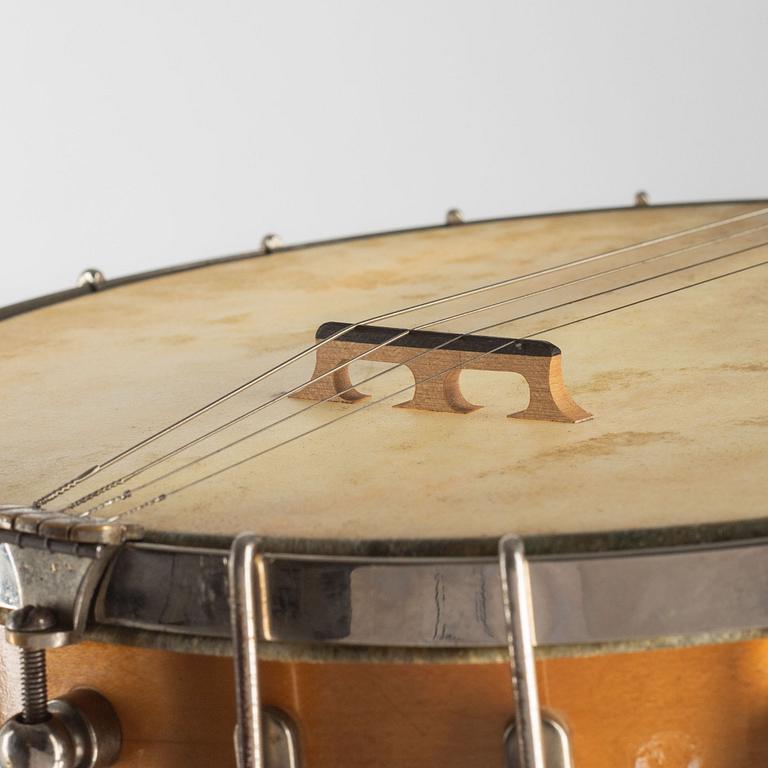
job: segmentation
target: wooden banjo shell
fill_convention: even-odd
[[[537,663],[543,707],[568,724],[575,766],[597,768],[675,768],[707,767],[750,768],[768,761],[762,704],[768,695],[768,639],[720,645],[584,658],[547,659]],[[421,768],[439,765],[448,768],[504,768],[501,736],[513,715],[509,664],[414,664],[263,662],[260,667],[264,703],[286,711],[297,722],[305,766],[314,768]],[[89,643],[50,653],[51,691],[55,696],[76,685],[92,686],[108,696],[120,716],[125,736],[120,768],[207,768],[214,766],[233,768],[234,688],[231,659]],[[12,693],[18,682],[12,675],[14,649],[2,643],[0,673],[0,716],[7,717],[19,707]]]

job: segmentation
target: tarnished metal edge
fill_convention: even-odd
[[[264,655],[331,656],[381,646],[381,657],[413,656],[420,647],[427,659],[436,656],[503,658],[504,632],[497,561],[487,558],[336,558],[265,554],[262,599],[268,611],[260,651]],[[675,548],[590,555],[530,557],[531,582],[535,608],[538,656],[588,655],[593,652],[627,651],[750,638],[763,635],[768,627],[768,543],[768,539],[720,546]],[[140,644],[205,646],[202,652],[229,653],[229,614],[227,604],[226,551],[162,546],[140,543],[125,545],[113,561],[99,591],[91,632],[126,637],[142,637]]]

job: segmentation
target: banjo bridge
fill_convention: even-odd
[[[349,364],[360,359],[406,366],[414,376],[413,399],[395,407],[456,413],[468,413],[482,407],[468,401],[460,390],[460,375],[463,370],[499,371],[519,374],[526,380],[531,395],[527,409],[509,415],[514,418],[573,423],[589,420],[593,416],[578,405],[568,393],[563,379],[560,349],[547,341],[532,339],[515,339],[465,334],[456,334],[329,322],[320,326],[316,333],[318,345],[315,369],[311,381],[291,396],[300,399],[353,403],[369,396],[357,389],[350,379]]]

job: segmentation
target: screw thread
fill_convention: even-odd
[[[45,721],[49,715],[47,705],[47,680],[45,650],[32,650],[22,649],[21,654],[22,710],[22,720],[28,724],[36,724]]]

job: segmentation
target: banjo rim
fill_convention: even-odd
[[[738,597],[741,584],[739,577],[744,552],[757,553],[751,573],[754,585],[768,582],[768,565],[762,570],[758,563],[768,547],[768,516],[733,521],[525,536],[526,552],[537,562],[553,565],[578,562],[598,564],[608,561],[653,563],[655,557],[665,582],[670,582],[668,565],[682,560],[706,571],[706,557],[722,557],[720,570],[713,577],[724,583],[724,595]],[[334,568],[346,562],[352,572],[364,564],[386,563],[391,566],[438,568],[446,566],[462,569],[481,563],[498,568],[493,556],[499,543],[496,537],[475,538],[371,539],[263,538],[261,550],[278,560],[293,562],[299,572],[307,565]],[[730,607],[751,618],[741,623],[712,621],[712,626],[691,626],[673,617],[685,602],[677,596],[653,605],[665,615],[646,637],[637,637],[619,623],[612,638],[595,633],[591,644],[587,633],[562,634],[560,643],[545,639],[545,652],[554,655],[582,654],[590,644],[600,652],[664,645],[684,645],[756,636],[768,626],[768,606],[753,597]],[[168,626],[109,614],[109,589],[120,581],[115,574],[119,558],[102,584],[97,605],[97,636],[122,637],[138,644],[162,645],[161,636],[174,636],[189,649],[220,653],[230,642],[218,630],[211,633],[179,622]],[[150,553],[158,562],[185,555],[224,562],[232,536],[157,530],[148,530],[143,543],[127,545],[119,555],[131,558],[137,553]],[[117,278],[98,285],[78,287],[0,308],[1,320],[92,293],[181,272],[266,255],[267,249],[194,262]],[[499,651],[502,638],[492,634],[484,644],[460,637],[447,643],[418,642],[414,633],[405,631],[402,642],[392,642],[376,651],[386,652],[401,649],[410,660],[419,648],[426,649],[428,661],[447,653],[447,659],[485,660],[506,658],[506,651]],[[284,642],[291,658],[313,655],[300,646],[324,645],[323,658],[339,658],[338,650],[354,655],[356,649],[365,648],[365,659],[371,660],[371,648],[363,632],[362,642],[339,646],[312,635],[312,627],[306,636],[276,636],[270,646],[277,658]],[[279,247],[281,251],[296,251],[329,245],[445,228],[445,223]],[[632,210],[633,205],[504,217],[467,222],[461,227],[517,220]],[[662,204],[653,208],[666,209],[734,204],[753,205],[768,203],[761,199]],[[553,616],[569,608],[557,595],[549,607]],[[600,589],[584,595],[597,604],[600,599]],[[9,607],[15,602],[5,595],[2,603]],[[141,643],[148,630],[153,639]],[[655,590],[656,598],[664,597],[664,591]],[[209,638],[211,642],[196,643],[201,638]],[[2,547],[6,557],[10,547]]]

